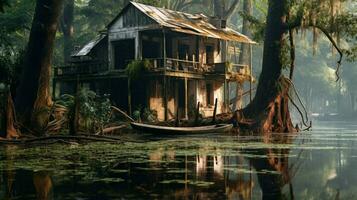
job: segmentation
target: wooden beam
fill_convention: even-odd
[[[214,110],[213,114],[212,123],[215,123],[216,122],[216,118],[217,110],[218,99],[216,97],[215,101]]]
[[[56,90],[57,82],[54,78],[52,81],[52,99],[55,99],[56,97]]]
[[[185,78],[184,81],[185,98],[185,119],[188,119],[188,78]]]
[[[250,51],[250,81],[249,83],[250,91],[249,95],[250,93],[250,102],[252,102],[252,80],[253,82],[252,73],[252,68],[253,70],[252,66],[253,62],[252,64],[252,55],[253,57],[252,52],[252,46],[250,43],[249,47]]]
[[[179,127],[179,120],[180,122],[179,115],[179,107],[177,104],[176,109],[176,113],[175,126],[178,127]]]
[[[198,123],[199,115],[200,101],[199,103],[198,101],[196,110],[195,115],[195,119],[194,124],[197,125]]]
[[[223,96],[224,100],[223,98],[225,112],[226,112],[228,111],[229,103],[227,99],[229,98],[227,97],[229,92],[228,87],[227,79],[225,79],[224,82],[224,94]]]
[[[167,95],[167,77],[163,77],[163,95],[164,111],[164,118],[166,122],[168,119],[168,109],[167,100],[168,102]]]
[[[127,83],[128,89],[127,87],[128,93],[128,105],[129,115],[132,116],[132,107],[131,100],[132,102],[131,89],[131,82],[130,78],[126,79],[128,80]]]
[[[163,64],[165,72],[166,70],[166,66],[167,60],[166,62],[167,57],[166,48],[166,33],[164,29],[163,30],[163,58],[164,66]]]

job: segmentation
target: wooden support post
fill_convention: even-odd
[[[253,65],[252,60],[252,55],[253,57],[252,52],[252,46],[250,43],[249,47],[250,51],[250,81],[249,85],[250,89],[249,95],[250,93],[250,102],[252,102],[252,80],[253,82],[252,73],[252,63]]]
[[[166,44],[166,33],[164,29],[163,31],[163,60],[164,64],[163,62],[164,69],[166,72],[167,59]]]
[[[227,99],[228,99],[229,94],[228,85],[227,79],[225,77],[224,84],[224,94],[223,96],[224,100],[223,98],[224,102],[223,100],[224,104],[224,108],[225,112],[228,112],[229,103]]]
[[[167,95],[167,79],[165,75],[163,78],[164,79],[163,82],[163,95],[164,111],[164,118],[166,122],[168,119],[168,109],[167,100],[168,102]]]
[[[70,135],[76,135],[78,133],[79,125],[79,116],[80,112],[79,97],[80,90],[81,90],[78,77],[77,76],[76,93],[76,94],[74,102],[74,109],[70,117],[70,121],[69,128]]]
[[[57,82],[54,78],[52,81],[52,99],[55,99],[56,97],[56,88]]]
[[[228,80],[227,85],[227,97],[226,101],[225,112],[228,113],[230,109],[229,110],[230,106],[230,83]]]
[[[184,80],[184,84],[185,86],[184,85],[185,93],[185,119],[188,119],[188,78],[185,78]]]
[[[198,101],[196,110],[195,115],[195,119],[194,124],[197,125],[198,123],[199,115],[200,101],[199,103]]]
[[[175,126],[178,127],[179,127],[180,120],[179,117],[179,106],[176,106],[176,113]]]
[[[129,77],[128,76],[128,80],[127,84],[128,88],[127,87],[128,93],[128,106],[129,116],[132,116],[132,106],[131,101],[132,103],[131,88],[131,81]]]
[[[216,119],[217,107],[218,101],[217,97],[215,100],[214,111],[212,121],[212,123],[215,123]]]

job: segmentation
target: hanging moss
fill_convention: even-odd
[[[146,60],[135,60],[129,63],[126,68],[126,72],[130,80],[135,80],[139,79],[142,74],[149,69],[152,68],[152,65],[149,60],[145,59]]]

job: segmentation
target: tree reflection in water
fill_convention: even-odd
[[[266,200],[287,199],[294,199],[294,194],[292,180],[299,168],[301,164],[299,159],[302,154],[302,150],[299,154],[297,158],[293,164],[289,164],[289,158],[290,148],[267,148],[265,149],[259,149],[254,152],[255,157],[249,158],[251,164],[257,172],[257,176],[258,180],[262,193],[262,199]],[[293,135],[277,134],[268,134],[263,137],[264,143],[269,145],[280,144],[291,144],[295,138]],[[283,194],[283,187],[288,185],[289,194]],[[262,158],[258,158],[260,154]],[[268,173],[261,173],[266,172]]]
[[[232,141],[228,140],[218,141],[208,138],[203,142],[190,145],[181,141],[161,141],[157,143],[152,143],[137,150],[135,154],[131,152],[123,153],[115,159],[109,159],[116,164],[96,161],[97,156],[90,156],[90,160],[86,159],[87,154],[74,153],[69,155],[65,158],[81,158],[67,163],[66,167],[58,168],[64,171],[57,170],[56,166],[49,172],[33,170],[21,170],[13,171],[12,163],[20,158],[12,155],[13,149],[6,156],[6,169],[2,169],[3,175],[2,188],[6,188],[7,199],[25,198],[29,199],[50,200],[55,198],[54,189],[56,193],[56,199],[60,199],[72,194],[72,198],[95,199],[115,199],[119,198],[130,199],[225,199],[234,200],[269,199],[294,198],[291,181],[299,164],[289,163],[289,149],[281,146],[276,148],[275,144],[283,145],[291,143],[294,137],[282,135],[270,135],[258,138],[258,142],[250,137],[246,147],[242,140]],[[73,162],[84,162],[73,170]],[[0,199],[6,196],[0,193]],[[293,162],[300,162],[295,157]],[[57,154],[52,157],[62,156]],[[289,192],[285,193],[287,187]],[[86,181],[81,181],[86,177]]]
[[[42,171],[40,172],[35,172],[33,176],[33,181],[36,191],[38,200],[49,200],[54,199],[51,197],[52,185],[52,180],[48,172]]]

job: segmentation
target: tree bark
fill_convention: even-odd
[[[9,92],[7,100],[6,111],[6,138],[9,139],[17,138],[20,136],[17,129],[15,127],[15,122],[16,122],[14,106],[12,96],[11,98],[11,93]]]
[[[222,18],[223,20],[224,5],[225,7],[224,2],[221,1],[223,0],[213,0],[214,16],[219,19],[221,20]]]
[[[61,28],[63,33],[64,41],[64,49],[63,53],[64,57],[64,61],[65,63],[69,62],[71,55],[73,47],[73,39],[74,27],[73,23],[74,19],[74,0],[65,0],[65,1],[62,18],[61,23]]]
[[[50,87],[51,67],[51,60],[53,51],[54,41],[57,29],[58,22],[61,11],[63,0],[37,0],[36,7],[29,40],[24,62],[24,68],[15,100],[15,107],[21,120],[25,125],[29,125],[30,120],[34,112],[35,111],[51,105]]]
[[[260,76],[256,94],[253,100],[243,111],[245,118],[251,119],[252,123],[249,129],[258,132],[266,133],[267,132],[293,132],[294,130],[291,120],[288,106],[289,102],[288,94],[290,85],[282,76],[282,62],[280,57],[281,55],[285,35],[287,31],[286,26],[286,16],[287,0],[269,0],[268,5],[267,26],[266,24],[262,71]]]
[[[239,58],[239,63],[242,64],[251,65],[250,52],[250,48],[249,44],[247,44],[243,43],[241,46],[241,52]],[[252,0],[244,0],[243,7],[243,12],[247,15],[251,16],[253,13],[252,4]],[[250,29],[251,29],[249,20],[245,19],[243,20],[242,33],[245,35],[249,37],[251,37],[251,33]]]

